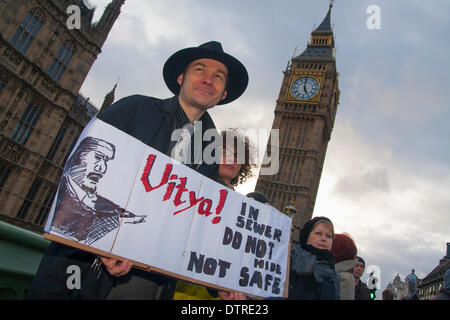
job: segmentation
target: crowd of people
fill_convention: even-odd
[[[97,117],[105,122],[121,130],[170,157],[177,150],[179,141],[171,141],[172,132],[177,129],[192,129],[194,122],[201,121],[203,131],[216,128],[208,110],[216,106],[229,103],[240,97],[248,86],[248,73],[241,62],[223,50],[221,43],[212,41],[199,46],[183,49],[170,56],[163,68],[164,82],[175,96],[165,99],[136,95],[123,98]],[[241,293],[235,292],[214,291],[202,286],[134,268],[129,260],[122,261],[101,257],[53,242],[45,254],[29,291],[28,298],[33,299],[222,299],[229,300],[250,299]],[[357,247],[351,236],[345,233],[336,233],[332,221],[326,217],[315,217],[305,223],[300,234],[300,244],[290,251],[289,291],[288,299],[329,300],[369,300],[369,289],[361,280],[365,267],[365,260],[358,256]],[[228,131],[224,130],[221,162],[209,164],[189,161],[187,165],[202,175],[233,189],[252,175],[252,166],[249,160],[249,140],[244,136],[234,133],[232,146],[241,143],[245,145],[245,162],[237,162],[237,147],[230,147],[225,140]],[[66,285],[66,270],[68,265],[79,265],[82,273],[82,284],[80,290],[71,290]],[[269,203],[262,193],[252,192],[249,196],[260,202]]]

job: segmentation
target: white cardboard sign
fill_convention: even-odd
[[[95,117],[86,127],[67,162],[45,229],[50,239],[97,253],[125,258],[171,276],[216,288],[222,288],[262,297],[279,297],[285,295],[291,224],[291,219],[274,208],[246,197],[200,174]]]

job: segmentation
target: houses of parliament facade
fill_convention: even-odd
[[[0,0],[0,220],[34,231],[41,232],[53,201],[65,162],[84,127],[98,111],[79,92],[84,80],[98,56],[107,37],[119,15],[125,0],[111,0],[97,23],[92,21],[95,8],[86,0]],[[272,128],[279,129],[279,157],[280,169],[276,175],[259,176],[255,190],[266,194],[272,205],[282,211],[287,207],[295,208],[293,241],[299,238],[299,230],[312,215],[328,143],[333,127],[340,96],[334,50],[335,44],[330,20],[332,4],[321,24],[313,31],[306,49],[299,55],[293,57],[285,71],[275,109],[275,116]],[[81,10],[81,29],[70,29],[67,25],[67,7],[76,4]],[[110,95],[103,103],[113,103]]]
[[[86,0],[0,0],[0,220],[33,231],[42,232],[50,208],[62,173],[64,164],[84,127],[98,111],[79,91],[90,69],[97,58],[106,39],[120,13],[124,0],[111,0],[99,21],[94,23],[93,18],[95,8]],[[67,23],[69,17],[67,8],[75,4],[79,10],[81,20],[80,28],[68,28]]]

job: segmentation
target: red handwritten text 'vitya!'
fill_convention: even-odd
[[[214,212],[212,211],[213,205],[213,200],[204,197],[196,196],[196,193],[186,188],[188,177],[178,177],[178,175],[172,173],[173,165],[169,163],[166,164],[160,183],[156,186],[152,186],[149,179],[153,165],[157,157],[155,154],[149,154],[141,179],[146,192],[150,192],[166,185],[166,191],[162,200],[165,201],[171,199],[175,188],[177,190],[173,199],[174,206],[180,209],[172,214],[176,215],[197,205],[197,213],[206,217],[214,213],[218,216],[213,218],[211,222],[214,224],[220,223],[221,219],[220,214],[224,206],[228,193],[226,189],[219,190],[219,200]],[[180,200],[184,194],[187,194],[189,199],[188,203],[184,200]],[[185,207],[179,207],[185,204]]]

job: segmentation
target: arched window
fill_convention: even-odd
[[[34,224],[41,225],[43,225],[46,220],[47,217],[51,207],[55,194],[56,189],[51,187],[45,189],[44,192],[44,200],[40,205],[39,203],[40,208],[38,213],[34,219]]]
[[[4,88],[5,88],[8,81],[7,77],[1,73],[0,74],[0,94],[1,94]]]
[[[58,133],[58,134],[53,143],[47,156],[47,160],[52,161],[55,155],[57,150],[61,143],[67,131],[68,127],[67,123],[65,123],[61,128]]]
[[[60,48],[57,55],[48,69],[47,72],[55,81],[59,81],[67,66],[70,61],[72,56],[74,52],[74,46],[69,42],[64,42]]]
[[[25,110],[18,124],[17,124],[11,137],[15,141],[24,145],[28,139],[41,115],[42,111],[42,108],[31,103],[30,103]]]
[[[12,168],[8,165],[5,163],[0,162],[0,191],[1,191],[7,180],[12,170]]]
[[[15,48],[23,54],[25,54],[33,40],[36,36],[43,24],[43,16],[39,10],[35,9],[30,11],[29,11],[24,19],[13,36],[10,42]]]
[[[42,181],[40,178],[36,178],[31,187],[17,215],[17,217],[23,220],[27,217],[27,214],[29,209],[32,205],[35,197],[39,188],[40,188]]]

